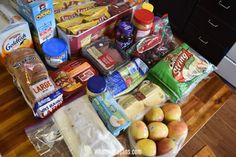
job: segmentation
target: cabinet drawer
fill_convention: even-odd
[[[221,20],[205,10],[197,6],[193,14],[190,19],[190,22],[194,24],[199,30],[203,30],[204,32],[208,32],[211,37],[214,37],[215,40],[223,45],[223,46],[231,48],[230,47],[232,46],[236,39],[236,32],[229,26],[221,21]]]
[[[224,57],[217,67],[218,67],[217,71],[216,72],[220,75],[226,80],[230,83],[235,87],[236,87],[236,63],[235,63],[227,57]]]
[[[216,15],[216,16],[221,18],[222,20],[226,21],[235,28],[236,26],[236,1],[234,0],[200,0],[199,5],[205,8]]]
[[[198,30],[193,24],[189,23],[186,28],[184,32],[184,38],[187,43],[194,49],[204,57],[214,64],[217,65],[223,57],[225,55],[224,48],[220,45],[213,39],[208,36],[208,32],[203,32]]]

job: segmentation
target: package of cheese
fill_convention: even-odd
[[[0,59],[3,64],[5,59],[10,52],[19,48],[33,48],[33,44],[29,28],[28,23],[11,8],[8,6],[1,4],[0,5]]]
[[[133,91],[130,93],[123,96],[118,97],[117,99],[118,103],[122,106],[125,111],[127,115],[130,120],[134,121],[143,117],[146,112],[148,112],[149,109],[154,106],[162,106],[167,99],[166,95],[162,89],[158,86],[151,82],[147,80],[146,80],[142,82],[142,84]]]

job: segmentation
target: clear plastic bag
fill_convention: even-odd
[[[72,156],[58,128],[53,119],[49,118],[42,122],[28,128],[25,131],[29,139],[33,145],[40,156],[45,157],[72,157]]]
[[[173,157],[177,156],[178,153],[181,149],[184,143],[187,136],[187,133],[182,136],[176,141],[174,141],[176,145],[176,147],[167,153],[165,154],[153,156],[156,157]],[[139,154],[140,152],[141,151],[136,149],[136,143],[130,132],[130,128],[128,131],[128,137],[131,147],[131,149],[133,149],[137,151],[133,151],[137,153],[134,155],[138,156],[142,156]]]
[[[177,47],[177,43],[175,41],[169,22],[168,15],[166,14],[160,19],[156,22],[154,24],[154,30],[153,34],[141,39],[137,42],[129,49],[125,52],[128,54],[132,56],[133,57],[137,57],[141,59],[150,67],[154,65],[159,61],[171,51]]]

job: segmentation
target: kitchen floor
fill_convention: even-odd
[[[210,147],[217,157],[236,157],[236,106],[235,108],[236,102],[236,94],[234,94],[222,108],[215,114],[211,120],[209,120],[207,124],[196,134],[194,138],[192,138],[190,142],[182,149],[177,157],[191,157],[193,156],[205,146],[207,145]],[[206,157],[208,156],[204,156],[202,157]]]

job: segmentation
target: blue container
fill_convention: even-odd
[[[63,40],[58,38],[52,38],[44,42],[42,47],[45,57],[46,62],[49,66],[53,68],[57,68],[59,64],[60,64],[68,60],[68,47],[67,43]]]

